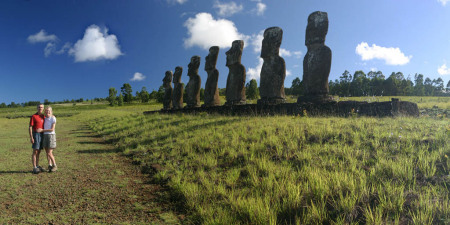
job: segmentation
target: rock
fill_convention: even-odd
[[[174,89],[173,90],[172,99],[173,109],[182,109],[183,107],[183,99],[184,89],[184,85],[185,84],[181,83],[181,77],[183,69],[183,68],[179,66],[178,65],[175,69],[175,72],[173,76]]]
[[[207,80],[205,86],[204,101],[204,105],[202,106],[216,106],[220,105],[219,91],[218,86],[219,71],[216,68],[217,59],[218,59],[219,48],[218,46],[214,46],[209,49],[209,54],[205,59],[205,68],[204,68],[208,75]]]
[[[332,53],[329,47],[324,44],[328,28],[328,20],[327,13],[318,11],[311,14],[308,18],[308,23],[306,31],[305,44],[307,47],[308,51],[304,58],[303,65],[303,80],[305,91],[305,95],[298,98],[298,102],[324,102],[333,100],[328,94],[329,90],[328,79],[331,67]]]
[[[276,104],[285,103],[284,81],[286,74],[286,69],[285,62],[283,58],[279,56],[279,51],[282,40],[283,30],[278,27],[271,27],[266,29],[264,33],[264,38],[262,42],[261,57],[264,61],[261,71],[260,78],[260,86],[259,91],[261,98],[258,102],[258,104]]]
[[[193,56],[191,59],[190,63],[188,65],[188,71],[189,81],[186,87],[187,97],[186,101],[187,105],[186,107],[189,108],[196,107],[200,107],[200,95],[201,79],[198,73],[198,71],[200,64],[200,57],[198,56]]]
[[[172,75],[173,77],[172,71],[166,71],[165,76],[163,80],[163,85],[165,92],[164,91],[163,104],[163,108],[164,110],[168,110],[172,108],[172,93],[173,91],[171,83],[172,81]]]
[[[232,47],[226,53],[227,58],[226,59],[226,65],[229,69],[229,73],[227,78],[226,91],[226,105],[240,105],[246,103],[245,88],[246,72],[245,68],[241,63],[241,58],[244,45],[244,40],[236,40],[232,42]]]

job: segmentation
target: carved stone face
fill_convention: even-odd
[[[164,76],[163,83],[166,84],[170,84],[172,81],[172,75],[173,77],[172,71],[166,71],[165,74],[165,78]]]
[[[206,55],[205,62],[205,71],[207,71],[215,69],[218,57],[219,49],[219,47],[218,46],[214,46],[209,49],[209,53],[207,57]]]
[[[194,75],[198,73],[198,69],[200,64],[200,57],[198,56],[194,56],[190,58],[192,59],[191,60],[189,64],[188,65],[188,76],[190,76]]]
[[[281,44],[283,32],[281,28],[277,27],[273,27],[266,29],[264,33],[264,38],[262,42],[261,56],[262,58],[266,58],[272,56],[278,56],[279,52],[279,49]]]
[[[226,53],[226,66],[227,66],[239,63],[241,62],[241,58],[244,44],[244,41],[242,40],[235,40],[234,42],[233,40],[232,47]]]
[[[182,67],[178,66],[175,69],[175,71],[173,77],[173,83],[180,83],[181,81],[182,69],[183,71]]]
[[[308,18],[308,23],[306,31],[305,45],[309,45],[319,43],[324,43],[327,34],[329,21],[328,23],[328,20],[327,13],[325,12],[316,11],[316,12],[311,13]]]

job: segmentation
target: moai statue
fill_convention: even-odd
[[[219,48],[218,46],[214,46],[209,49],[209,55],[204,59],[206,59],[205,64],[205,68],[204,68],[208,75],[207,80],[205,85],[204,104],[203,106],[219,106],[220,104],[219,92],[218,87],[218,82],[219,72],[216,68],[217,59],[218,59]]]
[[[259,90],[261,98],[258,100],[258,104],[274,104],[285,103],[284,81],[286,76],[286,69],[285,62],[283,58],[279,56],[279,51],[282,40],[283,30],[278,27],[271,27],[266,29],[264,33],[264,38],[262,42],[261,57],[264,61],[261,71],[260,76],[260,86]]]
[[[232,47],[226,53],[226,65],[229,69],[229,72],[227,80],[226,89],[226,105],[237,105],[246,103],[245,88],[246,72],[245,68],[241,63],[241,58],[244,45],[244,40],[236,40],[232,42]]]
[[[173,109],[182,109],[183,107],[183,101],[184,85],[185,84],[181,83],[181,77],[183,69],[182,67],[178,66],[175,69],[174,75],[173,78],[174,88],[172,96]]]
[[[328,28],[329,21],[326,12],[317,11],[310,14],[308,18],[308,24],[306,30],[305,44],[308,50],[303,62],[303,79],[305,90],[305,96],[298,98],[298,102],[323,102],[330,101],[333,99],[328,94],[329,90],[328,81],[331,65],[332,53],[329,47],[324,44]]]
[[[188,71],[189,81],[186,87],[187,95],[186,103],[188,108],[199,107],[200,107],[200,95],[201,79],[199,75],[198,76],[198,71],[200,64],[200,57],[198,56],[193,56],[188,66]]]
[[[163,86],[165,90],[164,96],[163,99],[163,110],[168,110],[172,108],[172,93],[173,91],[171,81],[172,83],[172,75],[173,77],[172,71],[166,71],[165,74],[165,76],[163,80]]]

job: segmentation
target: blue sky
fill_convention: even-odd
[[[442,78],[446,85],[450,77],[450,0],[380,0],[376,1],[360,0],[251,0],[241,1],[219,0],[135,0],[131,1],[117,0],[100,1],[62,0],[0,0],[0,103],[35,101],[106,97],[110,86],[119,89],[125,83],[130,83],[134,93],[144,86],[150,91],[159,89],[166,70],[174,70],[176,66],[183,66],[182,82],[188,83],[187,68],[191,55],[201,56],[200,74],[203,88],[207,77],[204,67],[204,60],[211,45],[220,45],[220,50],[217,65],[219,72],[219,87],[225,87],[228,71],[225,65],[225,53],[236,39],[246,40],[242,61],[247,70],[247,80],[254,78],[258,80],[261,61],[259,57],[263,30],[272,26],[279,26],[284,30],[281,54],[286,61],[287,75],[284,86],[290,87],[293,79],[302,76],[302,61],[307,50],[304,41],[308,14],[317,11],[328,12],[329,28],[326,43],[333,52],[332,66],[329,80],[337,79],[346,69],[352,73],[357,70],[381,70],[386,76],[399,71],[414,78],[414,73],[420,73],[432,79]]]

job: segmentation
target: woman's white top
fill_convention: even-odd
[[[44,122],[44,130],[51,129],[53,124],[56,123],[56,117],[52,116],[53,117],[45,117]],[[55,130],[51,131],[53,132],[44,132],[44,134],[55,134]]]

